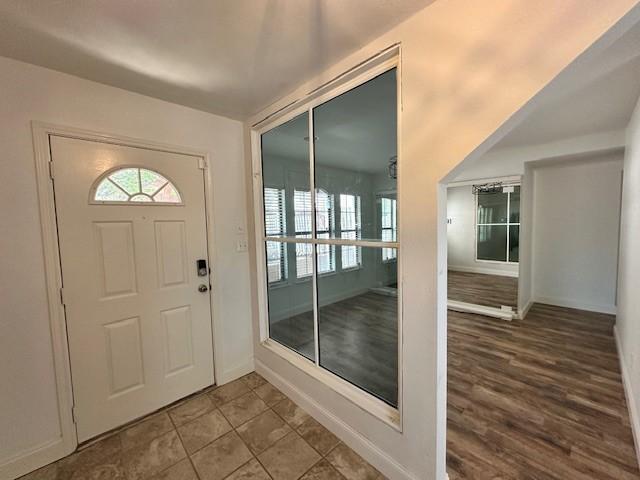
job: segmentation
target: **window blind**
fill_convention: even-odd
[[[344,239],[356,240],[361,238],[361,205],[360,196],[348,194],[340,194],[340,216],[341,238]],[[341,246],[341,260],[343,269],[354,268],[361,265],[361,247],[353,245]]]

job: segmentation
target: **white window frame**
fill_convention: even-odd
[[[344,233],[354,233],[355,235],[355,240],[360,240],[362,237],[362,201],[360,195],[352,193],[340,193],[339,199],[340,207],[340,238],[347,240],[353,241],[354,239],[348,239],[344,237]],[[342,271],[359,270],[362,266],[362,247],[351,245],[341,247],[341,267]],[[354,227],[349,229],[343,229],[342,221],[345,211],[343,207],[342,197],[353,197],[354,205],[354,212],[349,212],[354,214]],[[351,248],[355,249],[355,264],[346,266],[344,261],[346,248]]]
[[[251,132],[253,177],[254,181],[254,220],[256,224],[256,257],[258,273],[258,300],[260,335],[261,345],[335,391],[351,402],[400,432],[403,430],[403,336],[401,231],[396,242],[385,242],[374,240],[344,240],[340,238],[324,239],[317,238],[303,239],[291,237],[274,239],[264,236],[263,213],[261,135],[305,112],[308,112],[309,130],[313,132],[313,108],[341,95],[392,69],[396,69],[397,115],[398,138],[400,138],[401,120],[401,68],[399,60],[399,49],[395,47],[365,62],[298,101],[253,126]],[[268,299],[263,242],[274,240],[289,243],[311,243],[314,256],[317,245],[355,245],[359,247],[396,248],[398,252],[398,402],[397,409],[319,365],[317,308],[314,308],[315,360],[314,362],[269,338]],[[312,223],[315,230],[315,178],[310,174],[310,190],[312,197]],[[309,152],[310,172],[314,173],[314,135],[309,138]],[[313,261],[313,304],[318,305],[316,265]],[[401,177],[399,174],[397,205],[399,222],[401,213]],[[401,159],[400,142],[398,148],[398,158]]]
[[[507,223],[478,223],[478,210],[479,206],[478,201],[478,194],[474,195],[475,199],[474,221],[475,227],[474,238],[475,260],[478,263],[509,265],[519,266],[519,262],[510,261],[509,257],[510,243],[510,230],[512,226],[516,226],[520,228],[521,222],[510,222],[511,192],[507,192]],[[506,235],[506,261],[498,260],[478,259],[478,244],[479,226],[506,226],[507,230]],[[520,183],[504,184],[502,188],[509,187],[520,187],[520,194],[521,192],[521,187]]]
[[[278,236],[286,236],[286,211],[285,207],[286,203],[286,188],[265,186],[264,190],[268,189],[276,191],[279,198],[278,198],[281,219],[280,231],[274,235]],[[286,245],[282,245],[280,249],[280,279],[271,281],[268,281],[270,287],[272,287],[287,283],[288,277],[288,267],[287,250]],[[266,234],[266,227],[265,229],[265,236]],[[267,247],[265,243],[265,250]]]
[[[316,233],[330,239],[335,234],[335,196],[323,189],[318,189],[328,196],[331,204],[330,209],[330,216],[331,216],[329,228],[325,230],[317,230]],[[305,245],[299,244],[295,245],[296,253],[296,262],[295,267],[297,280],[303,280],[311,278],[313,274],[313,268],[308,272],[299,273],[298,265],[298,255],[307,257],[307,255],[311,257],[311,263],[313,263],[313,250],[309,253],[303,252],[307,244],[312,242],[305,242]],[[336,272],[335,246],[329,247],[330,263],[331,268],[327,270],[319,271],[319,275],[328,275]],[[312,235],[312,231],[302,230],[298,231],[294,222],[294,233],[295,237],[303,239],[311,239]],[[302,190],[295,188],[293,190],[293,206],[294,220],[297,214],[295,206],[297,192],[309,195],[309,201],[311,201],[311,195],[309,190]],[[317,212],[312,208],[309,212],[309,216]]]
[[[304,244],[296,244],[295,247],[296,260],[295,265],[296,279],[301,280],[309,278],[313,276],[313,265],[314,254],[313,249],[308,253],[306,252],[309,242],[306,240]],[[314,212],[311,203],[313,198],[311,194],[310,190],[305,190],[293,189],[293,197],[294,233],[295,238],[310,240],[312,236],[313,226],[313,221],[310,217],[310,223],[311,230],[298,230],[297,225],[297,220],[298,210],[296,207],[297,193],[301,193],[306,197],[308,194],[309,202],[309,209],[308,213],[311,218]],[[311,269],[302,273],[298,267],[299,256],[305,258],[310,257],[310,262],[307,258],[307,262],[311,264]],[[305,209],[303,214],[307,213]]]
[[[381,215],[380,220],[381,239],[384,237],[383,232],[387,230],[392,232],[392,238],[397,238],[397,234],[398,230],[397,225],[397,198],[382,195],[379,197],[380,201],[380,211]],[[382,259],[383,263],[395,262],[397,259],[397,250],[384,248],[382,251]],[[391,206],[391,227],[384,227],[383,222],[384,211],[383,210],[383,204],[385,200],[390,202]]]
[[[335,236],[336,208],[335,194],[331,193],[324,189],[317,189],[323,192],[328,198],[330,204],[329,209],[329,224],[328,229],[316,229],[316,233],[318,237],[323,236],[322,238],[330,239]],[[336,249],[334,245],[326,246],[327,250],[328,248],[330,268],[326,270],[319,271],[318,274],[323,276],[335,273],[337,269],[336,264]]]

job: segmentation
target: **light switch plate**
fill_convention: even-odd
[[[248,243],[246,238],[242,237],[237,240],[237,252],[246,252],[248,249]]]

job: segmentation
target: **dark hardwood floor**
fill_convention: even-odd
[[[323,367],[357,385],[393,406],[397,406],[397,370],[398,366],[397,335],[397,297],[371,292],[321,307],[319,311],[319,326],[320,363]],[[314,358],[313,315],[311,311],[270,324],[270,337],[312,359]]]
[[[511,322],[471,314],[448,312],[448,419],[447,458],[450,480],[469,479],[502,479],[619,480],[640,478],[612,330],[615,317],[606,315],[536,304],[525,319]]]
[[[469,303],[499,308],[503,305],[513,307],[517,310],[518,279],[511,277],[463,272],[448,270],[448,299]]]
[[[448,409],[447,458],[450,480],[621,480],[640,479],[612,329],[614,316],[536,304],[524,320],[507,321],[470,314],[448,311]],[[320,341],[323,347],[322,365],[391,402],[396,403],[397,339],[395,321],[395,299],[372,292],[321,308]],[[310,312],[272,325],[270,335],[313,356],[313,326]]]

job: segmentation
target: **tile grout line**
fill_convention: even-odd
[[[171,422],[174,427],[176,433],[185,453],[186,457],[188,460],[197,479],[202,480],[185,445],[181,435],[175,422],[169,413],[167,411],[167,414]],[[176,462],[176,463],[170,466],[166,469],[159,473],[165,472],[165,471],[174,466],[180,462]],[[207,392],[203,394],[208,395]],[[202,415],[204,415],[209,412],[207,412]],[[200,416],[199,416],[195,418],[200,418]]]
[[[344,480],[344,477],[326,457],[343,442],[336,436],[337,442],[325,455],[311,445],[302,435],[300,429],[304,423],[313,417],[287,396],[255,372],[251,372],[259,377],[258,383],[251,382],[244,376],[234,380],[242,383],[248,389],[242,393],[234,396],[220,404],[214,399],[212,393],[223,386],[212,385],[203,389],[113,430],[88,444],[85,449],[74,452],[65,459],[90,448],[109,438],[117,437],[119,444],[119,455],[124,455],[125,451],[122,441],[122,434],[131,428],[141,425],[155,417],[167,416],[171,428],[161,433],[154,433],[150,437],[145,439],[143,444],[138,444],[134,436],[134,445],[126,451],[132,451],[147,446],[161,437],[172,433],[176,435],[186,456],[158,471],[146,474],[141,480],[148,480],[164,473],[187,459],[197,479],[203,480],[193,460],[193,456],[229,433],[233,432],[250,454],[251,458],[226,475],[221,480],[228,478],[254,460],[263,470],[269,478],[273,480],[273,476],[259,458],[259,455],[274,447],[281,440],[292,433],[314,452],[318,455],[319,459],[294,480],[299,480],[322,461],[326,460],[331,468]],[[290,429],[284,436],[274,441],[259,453],[255,454],[237,430],[243,426],[269,411]],[[216,411],[220,414],[229,425],[230,430],[214,439],[190,453],[180,432],[180,428]],[[248,394],[252,394],[264,404],[264,409],[235,427],[230,420],[220,408]],[[173,417],[171,412],[201,396],[206,396],[213,407],[180,424]],[[308,417],[298,427],[288,421],[274,409],[278,404],[288,401]],[[269,384],[282,398],[271,405],[266,402],[255,390]],[[130,474],[122,465],[122,473],[125,479],[132,480]],[[319,424],[322,429],[326,428]]]
[[[274,406],[288,399],[288,397],[286,397],[277,402],[273,405],[268,405],[256,392],[256,396],[262,400],[267,406],[265,410],[251,419],[238,426],[238,428],[268,411],[272,412],[285,423],[284,424],[290,427],[291,431],[281,438],[277,440],[262,451],[261,454],[272,448],[277,443],[291,433],[294,433],[314,451],[319,454],[320,458],[317,462],[314,462],[311,466],[294,480],[297,480],[303,477],[321,461],[325,459],[325,457],[308,443],[301,435],[294,426],[287,421],[273,409]],[[260,460],[257,454],[256,454],[245,444],[250,452],[270,478],[273,479],[273,477],[265,466]],[[254,388],[247,384],[251,391],[255,393],[255,390],[260,387],[270,382],[265,381],[255,388]],[[238,434],[239,438],[244,442],[243,438]],[[227,478],[234,473],[233,472],[228,476],[224,478]],[[237,430],[237,427],[232,427],[236,430]],[[295,404],[299,409],[300,407]]]
[[[248,420],[237,427],[231,425],[233,430],[241,441],[245,446],[248,450],[252,456],[260,466],[270,479],[274,480],[272,476],[258,457],[258,455],[253,452],[246,443],[242,437],[237,431],[237,428],[243,425],[256,418],[260,415],[270,410],[273,411],[271,407],[264,402],[261,397],[257,394],[255,394],[255,389],[253,388],[245,381],[245,386],[246,384],[250,391],[263,401],[267,407],[264,411]],[[248,464],[252,460],[249,460],[243,464],[235,470],[222,479],[228,478],[244,466]],[[241,377],[242,380],[245,377]]]

